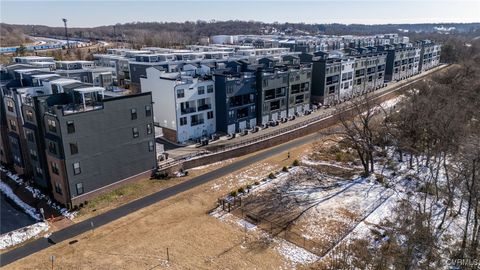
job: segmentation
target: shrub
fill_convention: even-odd
[[[268,178],[272,179],[276,178],[274,174],[275,173],[270,173],[268,177]]]
[[[234,197],[237,196],[237,191],[231,191],[230,194],[230,196]]]
[[[382,184],[384,184],[385,180],[383,175],[379,174],[376,174],[375,177],[377,181],[378,182]]]
[[[255,180],[254,185],[259,185],[260,184],[257,180],[256,182]]]
[[[251,189],[252,187],[251,183],[250,185],[249,183],[246,187],[247,189]]]
[[[282,169],[283,172],[288,172],[288,169],[285,165]]]
[[[299,166],[299,161],[296,159],[295,159],[292,164],[294,166]]]
[[[242,187],[241,187],[239,188],[238,189],[238,193],[244,193],[245,191],[246,190]]]

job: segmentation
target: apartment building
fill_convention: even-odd
[[[312,70],[311,65],[298,65],[294,66],[288,66],[289,77],[288,82],[289,84],[287,93],[288,103],[288,107],[287,116],[300,115],[304,114],[306,111],[310,110],[311,84]]]
[[[36,113],[41,115],[39,126],[43,124],[46,161],[48,165],[53,196],[58,201],[69,206],[79,205],[105,190],[111,185],[137,177],[147,177],[156,166],[156,160],[151,93],[146,93],[117,97],[109,97],[105,95],[103,88],[90,86],[71,89],[64,93],[34,97],[32,103],[36,105]]]
[[[424,71],[432,68],[439,65],[440,63],[441,45],[433,42],[429,40],[422,40],[416,43],[420,50],[419,70],[423,72]]]
[[[154,118],[155,124],[161,127],[165,138],[174,142],[183,143],[190,141],[197,141],[205,137],[209,137],[216,132],[215,105],[215,84],[210,76],[202,77],[195,77],[183,75],[180,73],[170,73],[159,67],[151,67],[146,70],[146,77],[141,77],[141,86],[142,92],[151,92],[153,100]]]
[[[359,54],[354,54],[355,62],[354,70],[353,93],[354,96],[364,94],[378,89],[384,86],[385,82],[385,78],[387,58],[387,53],[381,51],[376,53],[376,49],[364,50],[359,50]]]
[[[213,79],[215,83],[216,116],[216,126],[218,131],[231,134],[255,127],[257,123],[256,107],[257,105],[257,98],[256,77],[254,72],[238,72],[222,71],[214,74]]]
[[[414,75],[419,72],[420,63],[420,49],[416,47],[407,46],[406,44],[394,44],[392,45],[378,46],[379,50],[387,52],[387,58],[385,74],[385,81],[396,81],[404,79]]]

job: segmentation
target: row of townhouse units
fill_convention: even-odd
[[[232,134],[263,125],[289,117],[302,114],[310,109],[311,65],[299,65],[299,57],[292,55],[285,55],[281,57],[265,57],[254,61],[250,60],[243,60],[229,61],[212,68],[208,73],[201,73],[202,66],[198,66],[196,72],[190,69],[179,72],[173,72],[161,66],[154,66],[146,69],[146,76],[141,76],[141,86],[142,92],[152,92],[155,115],[154,120],[156,125],[162,128],[165,138],[175,142],[183,143],[209,137],[213,134],[218,133]]]
[[[320,51],[312,53],[301,53],[300,58],[302,63],[312,63],[313,72],[312,83],[312,101],[320,103],[324,105],[330,105],[345,101],[353,97],[374,91],[385,86],[387,82],[403,80],[428,69],[439,65],[441,46],[429,42],[415,46],[404,44],[397,44],[373,46],[347,49],[345,53],[339,52],[324,52]],[[431,50],[425,54],[421,52]],[[429,64],[422,65],[424,62]]]
[[[152,98],[150,93],[124,95],[107,90],[101,87],[52,73],[48,76],[39,77],[35,80],[23,80],[23,86],[19,80],[11,77],[7,67],[2,70],[1,105],[0,109],[1,119],[0,160],[4,166],[9,167],[59,202],[69,207],[80,205],[118,183],[149,175],[156,166],[156,150],[154,136]]]

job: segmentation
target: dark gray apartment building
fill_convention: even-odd
[[[407,47],[406,44],[394,44],[390,45],[378,46],[379,51],[387,52],[387,59],[385,73],[385,79],[388,83],[388,81],[396,81],[404,79],[419,73],[420,49],[416,47]]]
[[[422,40],[417,42],[417,46],[418,46],[420,50],[419,71],[424,71],[432,68],[439,65],[440,63],[441,45],[437,43],[435,43],[429,40]]]
[[[224,132],[230,134],[242,131],[242,130],[255,127],[257,123],[256,107],[257,101],[257,94],[255,73],[251,72],[235,72],[223,71],[214,74],[213,79],[215,81],[216,119],[216,126],[218,131]]]
[[[149,175],[156,166],[156,158],[154,137],[151,93],[146,93],[116,97],[106,97],[100,88],[95,87],[75,88],[68,92],[46,96],[34,97],[34,103],[38,105],[38,112],[41,113],[45,132],[44,136],[47,160],[53,194],[56,200],[70,206],[78,205],[89,199],[94,195],[115,184],[132,178]]]

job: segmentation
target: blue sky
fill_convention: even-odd
[[[228,20],[233,19],[272,22],[339,23],[362,23],[367,24],[400,23],[457,22],[480,22],[480,1],[476,0],[416,0],[385,0],[365,1],[359,0],[339,1],[317,0],[303,1],[269,0],[257,1],[249,0],[243,1],[227,0],[205,1],[198,0],[188,1],[164,1],[160,0],[142,1],[113,0],[101,1],[86,0],[82,1],[69,0],[57,1],[44,1],[0,0],[0,21],[5,23],[20,24],[39,24],[53,26],[62,26],[61,18],[67,18],[71,27],[87,27],[139,21],[165,21]]]

